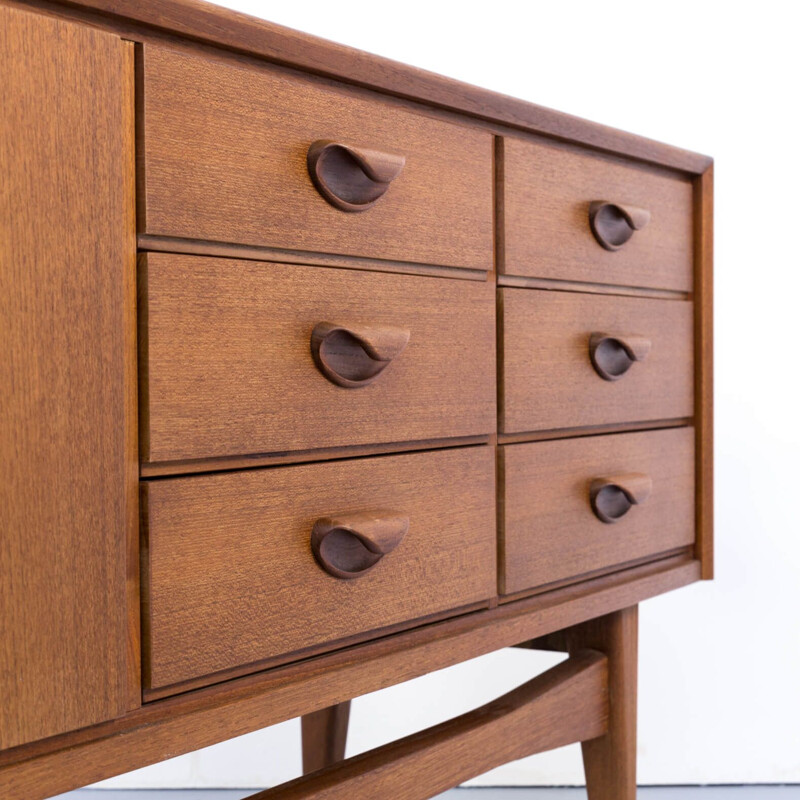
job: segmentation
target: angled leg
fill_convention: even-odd
[[[638,626],[638,605],[611,614],[541,638],[522,645],[534,649],[565,651],[572,653],[585,648],[591,648],[605,654],[608,659],[609,679],[609,717],[607,734],[581,743],[589,800],[636,800],[636,769]]]
[[[304,716],[301,720],[303,773],[307,774],[344,759],[351,701],[347,701]]]
[[[606,654],[609,662],[609,725],[606,735],[581,743],[589,800],[635,800],[636,796],[638,619],[638,607],[634,606],[585,625],[578,638],[583,640],[582,646],[592,646]]]
[[[608,661],[605,655],[589,649],[573,653],[569,659],[490,703],[445,722],[252,796],[248,800],[370,800],[425,800],[495,767],[522,757],[577,741],[598,738],[608,729]]]

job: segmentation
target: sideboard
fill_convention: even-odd
[[[510,760],[581,741],[590,800],[630,800],[636,793],[637,607],[645,599],[712,576],[712,159],[359,52],[194,0],[0,0],[0,410],[0,797],[36,800],[300,716],[305,775],[257,798],[426,798]],[[511,645],[568,653],[557,666],[480,709],[357,757],[344,759],[350,699]]]

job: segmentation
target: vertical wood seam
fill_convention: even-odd
[[[128,698],[126,710],[133,710],[141,705],[141,649],[138,484],[139,480],[138,421],[137,294],[135,136],[136,107],[135,100],[134,43],[121,40],[124,55],[123,80],[127,89],[124,99],[123,132],[127,145],[127,164],[125,170],[124,190],[126,195],[127,215],[125,236],[127,257],[124,277],[125,353],[125,416],[126,456],[125,495],[127,508],[126,515],[126,592],[128,629],[126,657],[127,688]]]
[[[696,432],[696,554],[701,563],[701,575],[704,580],[713,579],[714,573],[713,527],[714,522],[713,461],[713,164],[695,180],[695,410]]]

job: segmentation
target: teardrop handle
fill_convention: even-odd
[[[313,183],[321,195],[332,205],[344,211],[352,212],[365,210],[372,206],[388,189],[401,172],[405,164],[405,156],[366,148],[355,147],[331,140],[317,140],[310,145],[307,155],[308,170]]]
[[[596,239],[601,246],[610,251],[618,250],[633,236],[634,232],[643,229],[649,223],[651,216],[649,210],[634,206],[619,204],[603,200],[591,202],[589,209],[589,220],[591,229]]]
[[[369,571],[386,555],[396,549],[407,533],[409,526],[409,518],[403,514],[384,510],[376,510],[321,518],[314,523],[311,534],[311,547],[315,558],[322,569],[337,578],[348,579],[359,577]]]
[[[311,352],[315,363],[324,376],[337,385],[347,388],[358,388],[368,385],[377,378],[392,361],[404,350],[410,339],[410,331],[405,329],[368,325],[354,325],[344,326],[329,322],[320,322],[313,328],[311,336]]]
[[[594,479],[590,485],[590,502],[594,513],[603,523],[615,523],[628,513],[633,506],[642,504],[648,499],[652,491],[652,480],[648,475],[641,473],[630,473]]]
[[[645,337],[639,335],[601,332],[593,332],[589,340],[589,352],[592,364],[595,370],[604,380],[613,381],[617,380],[625,374],[635,362],[640,362],[646,359],[651,349],[651,341]]]

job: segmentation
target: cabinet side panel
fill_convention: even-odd
[[[7,748],[118,716],[135,703],[138,639],[132,607],[137,584],[131,533],[136,521],[134,307],[135,253],[132,140],[132,45],[99,30],[8,7],[0,7],[0,344],[0,717],[0,748]]]
[[[695,180],[695,421],[697,436],[697,534],[696,557],[702,562],[702,578],[708,580],[714,578],[714,468],[713,425],[714,421],[713,354],[713,164]]]

